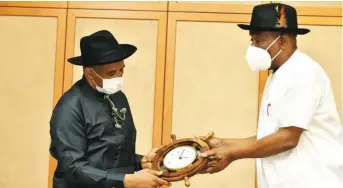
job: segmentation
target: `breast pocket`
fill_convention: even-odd
[[[279,106],[277,106],[277,104],[271,101],[268,101],[266,105],[265,103],[265,109],[266,119],[268,123],[268,127],[269,133],[273,133],[277,131],[279,126],[278,113],[277,115]]]

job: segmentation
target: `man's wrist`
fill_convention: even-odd
[[[135,171],[138,171],[143,169],[142,166],[142,158],[145,157],[139,154],[136,154],[135,157],[136,158],[135,161]]]
[[[127,175],[124,173],[118,173],[110,171],[108,171],[106,175],[106,182],[107,186],[112,187],[122,187],[124,183],[124,177]]]
[[[132,174],[126,174],[124,177],[123,183],[125,188],[128,187],[132,187]]]
[[[250,158],[251,153],[254,152],[256,145],[256,139],[252,139],[252,136],[251,138],[241,139],[228,139],[226,143],[225,141],[226,148],[227,146],[229,151],[228,157],[229,157],[231,161],[233,161],[245,158]]]

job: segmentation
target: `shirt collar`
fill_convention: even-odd
[[[278,69],[275,73],[281,72],[279,71],[283,69],[284,69],[284,68],[293,62],[296,61],[296,60],[299,56],[301,54],[300,50],[296,49],[287,61],[280,67]]]

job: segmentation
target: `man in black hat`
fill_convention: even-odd
[[[268,79],[260,107],[257,136],[244,139],[226,139],[214,138],[207,141],[211,147],[210,151],[203,153],[203,157],[207,157],[212,160],[202,173],[215,173],[224,169],[233,161],[245,158],[256,158],[256,165],[259,188],[321,188],[325,187],[336,188],[343,188],[343,158],[342,127],[332,91],[330,79],[319,64],[297,48],[297,35],[304,35],[310,30],[298,28],[296,9],[284,4],[262,4],[254,7],[250,25],[237,25],[244,30],[249,30],[252,43],[249,47],[246,54],[246,60],[251,69],[256,71],[265,70],[272,70],[273,72]]]
[[[53,112],[50,124],[51,145],[50,150],[51,154],[58,162],[57,168],[54,174],[53,183],[53,188],[121,188],[126,187],[131,188],[150,188],[159,187],[163,185],[169,185],[169,183],[157,177],[162,173],[150,169],[149,163],[141,163],[143,156],[136,154],[135,150],[136,134],[136,130],[128,101],[125,95],[121,90],[123,82],[124,65],[124,60],[133,54],[136,50],[135,46],[128,44],[119,44],[112,34],[108,31],[102,30],[81,39],[80,46],[82,56],[71,58],[68,61],[73,64],[83,66],[84,75],[81,80],[75,83],[60,99]],[[153,158],[155,149],[145,158],[149,162]]]

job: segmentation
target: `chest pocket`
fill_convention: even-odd
[[[263,118],[260,125],[263,130],[263,135],[266,136],[276,132],[278,130],[279,126],[279,122],[277,114],[278,112],[277,108],[279,108],[278,104],[272,100],[268,99],[270,100],[266,100],[264,104],[261,105],[263,105],[262,109],[263,107]]]

